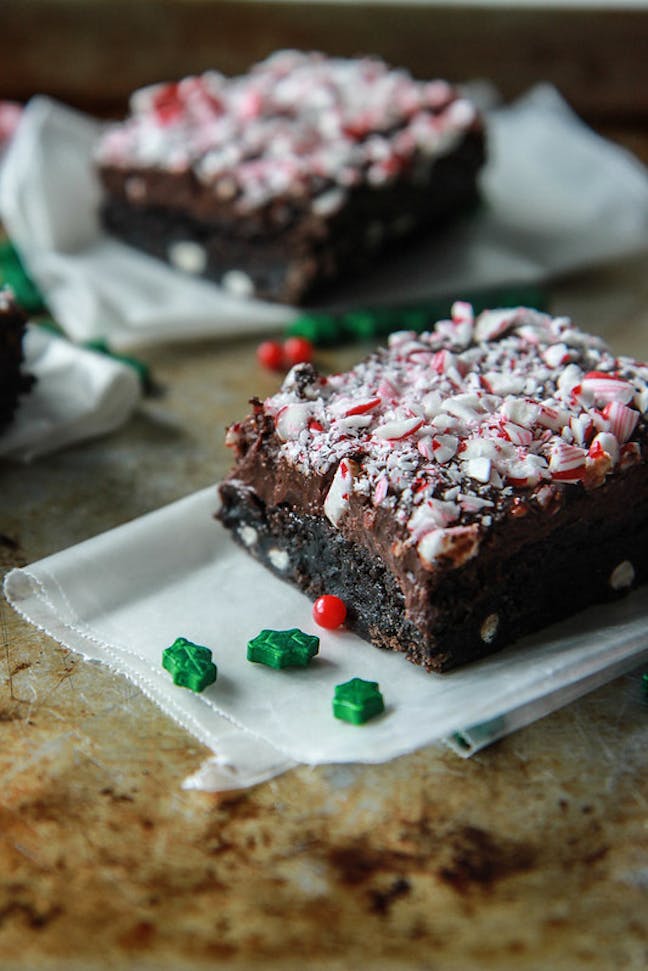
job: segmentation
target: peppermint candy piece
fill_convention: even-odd
[[[373,436],[380,439],[396,441],[401,440],[411,435],[423,426],[424,418],[417,416],[387,422],[377,427],[373,432]]]
[[[293,440],[299,436],[300,432],[308,428],[309,421],[312,411],[312,406],[307,403],[294,403],[282,407],[277,413],[275,417],[275,425],[277,433],[280,439],[285,442]]]
[[[562,342],[548,346],[545,350],[542,355],[545,361],[550,367],[555,368],[567,363],[570,359],[570,351],[566,344]]]
[[[454,354],[452,354],[448,349],[443,349],[431,355],[430,364],[431,368],[439,375],[443,374],[456,367],[457,360]]]
[[[444,434],[440,434],[432,438],[432,451],[434,459],[440,464],[443,464],[451,459],[455,454],[459,444],[459,440],[456,436]]]
[[[467,347],[470,343],[473,337],[474,323],[474,314],[472,306],[469,303],[461,301],[455,301],[451,309],[451,316],[454,327],[451,337],[452,343],[461,347]]]
[[[445,412],[464,421],[475,422],[479,421],[484,411],[482,401],[478,395],[469,392],[451,396],[444,401],[442,406]]]
[[[472,326],[474,322],[474,314],[472,305],[470,303],[463,301],[455,301],[451,308],[451,315],[452,321],[456,324],[468,323]]]
[[[488,483],[490,479],[492,465],[491,460],[485,457],[471,458],[464,464],[464,468],[468,476],[476,480],[484,483]]]
[[[587,452],[580,447],[563,442],[558,442],[552,447],[549,464],[549,470],[553,479],[568,482],[578,482],[584,478]]]
[[[344,418],[358,415],[362,415],[373,410],[381,404],[382,400],[379,396],[376,396],[356,401],[350,398],[343,398],[330,407],[330,415],[335,418]]]
[[[494,461],[498,459],[502,454],[505,455],[513,451],[503,443],[501,445],[497,440],[478,437],[474,437],[463,442],[460,454],[462,460],[467,461],[476,458],[486,458]]]
[[[466,526],[456,526],[443,529],[435,529],[425,534],[417,544],[417,552],[425,567],[433,568],[441,562],[448,561],[453,568],[459,567],[476,555],[479,548],[479,529],[475,524]]]
[[[523,488],[532,487],[538,484],[542,478],[547,477],[547,462],[543,457],[533,454],[528,454],[519,461],[514,460],[507,463],[505,468],[506,480],[507,484]]]
[[[519,394],[525,389],[526,380],[524,377],[500,372],[489,371],[482,376],[482,382],[485,387],[494,394],[499,396]]]
[[[631,436],[636,426],[639,419],[639,413],[635,410],[615,400],[608,403],[603,410],[603,414],[609,423],[610,431],[620,443],[626,443]]]
[[[324,502],[324,511],[331,524],[337,527],[344,515],[348,510],[350,498],[353,490],[353,475],[351,463],[344,458],[339,464]]]
[[[533,435],[532,431],[512,422],[503,422],[501,426],[502,436],[508,441],[515,445],[523,446],[527,446],[533,441]]]
[[[627,405],[633,398],[635,394],[635,388],[626,381],[604,372],[593,371],[585,374],[580,385],[580,392],[575,388],[574,393],[586,402],[590,400],[597,406],[602,406],[609,402],[615,401]]]
[[[493,501],[476,496],[470,495],[459,494],[458,499],[459,504],[462,510],[465,512],[471,513],[478,512],[486,508],[492,508],[494,505]]]
[[[375,488],[373,496],[373,505],[377,506],[381,504],[387,496],[389,488],[389,481],[387,476],[382,476],[378,481]]]
[[[604,454],[610,457],[613,465],[616,465],[619,460],[620,454],[619,442],[613,434],[606,432],[601,432],[595,436],[590,446],[588,453],[589,457],[593,459],[599,458]]]
[[[529,429],[533,428],[539,415],[540,406],[536,403],[525,400],[513,398],[506,398],[500,410],[501,414],[510,421],[519,426]]]
[[[517,314],[517,310],[506,309],[502,310],[490,310],[484,311],[478,316],[474,332],[474,338],[476,342],[491,341],[501,336],[509,330],[514,324]]]
[[[583,373],[580,367],[573,363],[563,369],[557,379],[557,385],[563,395],[568,397],[571,393],[581,382],[583,377]]]
[[[538,425],[559,432],[568,424],[569,418],[569,413],[564,409],[544,403],[540,403],[536,420]]]
[[[571,416],[569,426],[575,440],[580,446],[585,447],[592,437],[594,426],[592,417],[586,413],[576,416]]]
[[[638,442],[630,442],[621,446],[620,453],[620,469],[625,470],[633,465],[638,464],[641,460],[641,448]]]
[[[455,502],[442,500],[434,498],[430,498],[417,508],[408,522],[407,527],[415,540],[419,539],[426,533],[438,528],[442,528],[448,526],[459,518],[460,508]]]

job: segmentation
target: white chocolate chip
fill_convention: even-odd
[[[609,585],[613,590],[617,591],[629,588],[635,580],[635,569],[630,561],[624,560],[616,566],[610,575],[609,580]]]
[[[136,176],[132,176],[127,178],[124,185],[126,195],[131,202],[140,202],[144,200],[147,194],[146,181],[141,178]]]
[[[480,638],[487,644],[491,644],[495,638],[499,625],[499,615],[496,613],[491,613],[486,617],[481,626],[480,631]]]
[[[273,566],[278,570],[283,572],[287,570],[289,565],[289,557],[287,551],[274,547],[268,551],[268,558]]]
[[[335,214],[342,207],[346,199],[347,194],[343,189],[335,188],[322,193],[313,200],[311,208],[316,215],[324,217]]]
[[[174,242],[168,246],[168,258],[170,263],[175,267],[183,272],[193,275],[198,275],[205,271],[207,263],[207,255],[204,247],[193,241],[186,240]]]
[[[244,524],[239,527],[237,531],[239,536],[246,547],[251,547],[257,542],[258,536],[257,530],[250,525]]]
[[[220,281],[223,288],[229,293],[234,296],[245,298],[253,296],[255,291],[254,283],[250,277],[244,272],[240,270],[230,270],[224,274]]]

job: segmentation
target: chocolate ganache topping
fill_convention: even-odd
[[[522,517],[529,508],[552,516],[574,489],[581,493],[601,487],[610,475],[621,474],[646,459],[646,413],[648,409],[648,365],[612,353],[601,340],[575,328],[568,317],[555,317],[527,308],[489,310],[475,317],[470,304],[455,302],[450,319],[439,321],[429,333],[399,332],[391,334],[387,348],[381,349],[346,373],[321,376],[309,365],[297,365],[287,376],[280,391],[255,407],[255,414],[247,422],[230,426],[227,441],[241,457],[235,476],[245,480],[245,454],[261,437],[272,444],[272,466],[261,491],[277,500],[288,495],[303,509],[322,512],[334,527],[344,530],[347,519],[379,522],[387,516],[398,525],[399,547],[410,556],[415,549],[422,568],[458,567],[473,557],[493,526],[504,518]]]

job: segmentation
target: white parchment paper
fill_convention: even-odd
[[[453,298],[482,287],[542,281],[566,271],[635,253],[648,247],[648,176],[644,167],[629,153],[597,136],[577,118],[553,88],[542,84],[511,106],[487,112],[489,162],[482,176],[483,207],[455,228],[384,264],[360,283],[337,287],[330,298],[336,307],[396,304],[438,296]],[[185,275],[102,234],[96,215],[100,194],[90,158],[100,128],[97,122],[44,97],[36,97],[28,104],[4,162],[0,184],[0,216],[57,321],[76,340],[107,337],[115,347],[205,335],[228,337],[239,333],[278,330],[296,314],[295,309],[230,296],[214,285]]]
[[[214,789],[247,786],[300,763],[381,762],[443,739],[452,739],[458,751],[465,755],[637,664],[648,655],[648,589],[644,588],[616,605],[593,609],[567,623],[550,628],[493,657],[445,675],[431,675],[407,662],[402,656],[377,649],[347,631],[328,632],[314,625],[310,602],[294,588],[271,575],[236,546],[212,516],[218,502],[214,486],[148,515],[6,576],[5,596],[23,615],[65,645],[126,675],[174,718],[214,751],[217,757],[187,784]],[[263,628],[287,629],[295,626],[320,637],[320,653],[307,669],[277,671],[246,661],[246,643]],[[199,695],[174,685],[161,664],[162,651],[180,635],[210,648],[219,670],[218,680]],[[335,686],[355,676],[380,682],[386,713],[362,726],[349,725],[332,717],[331,703]]]
[[[27,461],[75,443],[102,435],[114,430],[127,420],[141,398],[141,384],[133,369],[111,358],[81,348],[35,325],[28,325],[23,345],[25,356],[24,370],[36,379],[31,391],[21,396],[13,421],[0,435],[0,457]]]

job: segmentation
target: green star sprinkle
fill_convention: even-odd
[[[349,681],[336,686],[333,701],[333,713],[335,717],[353,724],[361,724],[380,714],[384,711],[384,701],[377,682],[368,681],[358,678],[354,678]]]
[[[195,644],[183,637],[178,637],[171,646],[164,650],[162,656],[162,665],[172,676],[174,684],[188,688],[195,692],[201,692],[206,687],[216,681],[217,675],[217,669],[212,660],[212,651],[206,647]]]
[[[273,668],[278,669],[289,667],[307,667],[312,657],[318,653],[320,640],[317,636],[307,634],[296,628],[284,631],[265,629],[247,643],[247,660],[254,662],[261,663]]]

